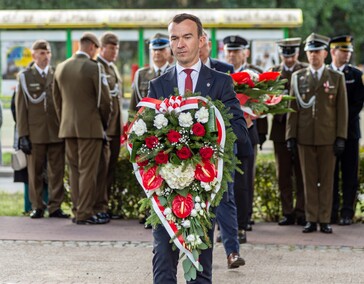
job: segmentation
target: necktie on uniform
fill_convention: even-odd
[[[186,75],[185,82],[185,94],[188,91],[192,92],[193,90],[193,84],[191,76],[191,74],[193,70],[194,69],[184,69],[183,71],[185,72],[187,76]]]
[[[46,75],[44,71],[43,70],[41,74],[42,78],[45,78]]]
[[[318,71],[315,71],[314,76],[314,77],[316,84],[319,80],[318,75]]]
[[[161,74],[161,69],[158,69],[157,72],[157,76],[158,78]]]

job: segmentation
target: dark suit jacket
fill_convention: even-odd
[[[227,75],[209,68],[202,64],[195,90],[195,92],[200,92],[203,97],[209,96],[213,100],[219,100],[223,102],[225,106],[229,108],[229,112],[233,114],[233,117],[230,122],[237,137],[239,142],[244,143],[248,136],[246,124],[244,117],[235,93],[233,89],[233,85],[231,77]],[[150,86],[148,94],[148,97],[159,99],[160,97],[167,98],[174,94],[174,89],[178,87],[176,69],[175,67],[170,69],[164,74],[150,82]]]
[[[233,74],[234,73],[234,69],[233,65],[227,63],[214,59],[210,58],[210,61],[211,69],[225,73]]]

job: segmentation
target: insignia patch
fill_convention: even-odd
[[[210,87],[210,83],[207,83],[207,87]]]
[[[102,83],[106,86],[108,86],[108,82],[106,76],[102,76]]]

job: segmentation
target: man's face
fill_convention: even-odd
[[[298,57],[298,53],[296,54],[295,55],[286,57],[281,55],[281,59],[284,64],[289,68],[291,68],[297,61]]]
[[[119,52],[119,45],[109,44],[105,44],[107,45],[102,46],[100,50],[100,55],[109,62],[115,62],[118,56]]]
[[[170,55],[170,49],[168,48],[164,48],[162,49],[153,49],[151,50],[151,54],[154,65],[158,66],[156,67],[161,67],[166,64],[167,61]]]
[[[339,67],[347,63],[349,63],[352,53],[353,52],[348,51],[345,51],[338,49],[331,49],[331,54],[333,62],[335,65],[335,66]]]
[[[170,43],[172,51],[178,62],[182,67],[190,67],[197,63],[199,59],[199,50],[202,46],[204,42],[204,37],[198,37],[197,24],[191,20],[187,19],[178,24],[173,22],[169,25],[168,29],[170,38]]]
[[[244,49],[240,49],[236,50],[225,50],[225,57],[227,62],[233,65],[235,69],[239,68],[240,66],[246,62],[248,55],[248,50]]]
[[[316,50],[312,51],[306,51],[306,55],[308,59],[310,65],[315,69],[319,69],[324,63],[324,61],[327,56],[327,51],[325,50]]]
[[[33,51],[32,56],[35,63],[42,69],[43,69],[48,65],[49,65],[51,58],[51,52],[48,50],[38,49]]]
[[[211,48],[212,43],[206,39],[206,37],[205,36],[205,40],[199,52],[199,56],[203,63],[205,63],[210,54]]]

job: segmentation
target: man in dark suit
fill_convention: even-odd
[[[273,116],[272,125],[269,139],[273,140],[276,165],[276,169],[282,207],[283,217],[278,224],[282,226],[295,224],[297,220],[297,225],[305,225],[304,206],[304,195],[302,175],[301,170],[298,153],[293,153],[288,151],[285,138],[287,114],[279,114]],[[290,82],[292,73],[303,68],[307,67],[307,63],[302,63],[298,61],[299,49],[302,38],[289,38],[277,41],[279,48],[280,57],[283,62],[279,65],[272,67],[271,71],[277,72],[281,73],[280,78],[287,79],[285,89],[285,93],[289,94],[290,90]],[[294,207],[294,188],[292,180],[293,174],[295,178],[296,200]]]
[[[67,218],[71,215],[63,213],[61,207],[64,197],[65,190],[63,184],[65,161],[65,148],[63,139],[58,138],[59,124],[56,114],[52,98],[52,85],[54,72],[53,68],[49,65],[51,58],[51,51],[50,44],[44,40],[38,40],[33,43],[32,50],[32,55],[34,63],[18,75],[19,85],[15,102],[16,106],[17,126],[19,137],[19,147],[27,156],[29,184],[29,194],[33,209],[29,216],[32,218],[42,218],[44,215],[44,211],[47,206],[43,201],[42,196],[44,185],[44,168],[48,169],[49,195],[48,209],[50,217]]]
[[[305,200],[305,215],[307,223],[302,233],[309,233],[317,231],[317,223],[320,223],[320,232],[328,234],[332,233],[332,228],[330,224],[330,220],[332,205],[333,178],[336,156],[341,155],[344,150],[345,140],[347,136],[348,112],[345,79],[342,73],[327,68],[324,63],[327,53],[329,38],[318,34],[313,33],[306,39],[305,50],[309,63],[308,67],[297,71],[292,74],[290,95],[297,97],[295,101],[291,101],[290,106],[296,111],[288,113],[286,129],[287,148],[292,151],[298,148],[304,184]]]
[[[114,175],[120,151],[120,137],[123,132],[122,111],[122,84],[121,77],[114,63],[118,57],[119,51],[119,40],[115,33],[109,32],[105,32],[100,39],[101,46],[99,55],[97,57],[98,62],[103,65],[106,74],[112,100],[112,111],[109,124],[106,133],[108,140],[103,146],[99,167],[96,197],[94,209],[97,216],[103,219],[109,220],[111,218],[120,218],[120,215],[114,214],[109,208],[109,200],[112,190],[112,186],[114,179]]]
[[[348,35],[333,37],[330,43],[332,62],[328,68],[342,72],[345,76],[349,114],[348,119],[348,127],[347,138],[344,151],[342,155],[337,157],[334,178],[333,205],[331,219],[333,223],[337,223],[339,210],[340,209],[340,216],[339,225],[350,225],[354,216],[358,186],[359,142],[361,136],[359,123],[360,119],[359,114],[363,107],[364,97],[363,73],[358,69],[350,65],[349,63],[353,50],[353,44],[352,46],[353,37]],[[340,208],[339,187],[339,174],[341,171],[342,189],[342,204]]]
[[[108,124],[111,111],[111,100],[108,84],[103,66],[92,59],[96,56],[100,43],[96,36],[91,33],[84,33],[80,40],[80,48],[74,56],[59,64],[56,69],[55,73],[53,97],[57,114],[60,124],[59,137],[65,139],[66,145],[66,155],[70,171],[70,179],[72,206],[72,210],[75,217],[73,221],[77,224],[103,224],[108,221],[95,215],[94,208],[96,193],[97,175],[103,141]]]
[[[234,116],[231,120],[233,129],[239,140],[243,142],[247,139],[247,135],[246,124],[236,96],[233,90],[232,79],[227,75],[210,69],[202,64],[199,58],[199,48],[201,48],[205,40],[203,36],[201,21],[195,16],[188,14],[180,14],[175,16],[168,26],[171,49],[177,60],[176,66],[163,75],[156,79],[151,81],[148,96],[153,98],[168,97],[174,94],[174,88],[178,88],[179,92],[182,96],[185,94],[185,89],[192,81],[191,92],[201,92],[201,96],[209,96],[214,100],[221,100]],[[176,277],[179,254],[178,250],[173,251],[170,241],[170,237],[164,227],[161,225],[153,230],[154,242],[154,252],[153,263],[154,283],[177,283]],[[200,256],[200,262],[203,267],[203,272],[197,274],[196,280],[191,282],[201,284],[208,283],[212,283],[212,247],[203,251]],[[228,258],[228,264],[233,264],[240,261],[239,256],[231,254]],[[213,230],[209,230],[208,235],[213,242]]]

